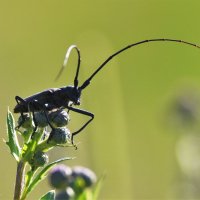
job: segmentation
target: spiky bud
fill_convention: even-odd
[[[65,189],[66,190],[61,191],[56,194],[55,200],[75,200],[75,194],[72,188],[69,187]]]
[[[31,118],[28,113],[24,113],[23,116],[21,114],[20,117],[18,119],[18,125],[26,129],[32,128],[33,126]]]
[[[71,141],[71,135],[69,129],[68,129],[64,127],[60,128],[56,128],[52,129],[52,132],[51,130],[48,142],[52,144],[59,145],[65,144],[70,141]]]
[[[77,166],[73,168],[72,169],[72,180],[70,184],[70,186],[74,189],[76,193],[81,193],[85,188],[90,187],[95,183],[97,179],[95,173],[91,170],[88,168],[86,168],[81,166]]]
[[[47,118],[44,112],[45,111],[40,111],[42,112],[38,112],[34,113],[36,122],[38,127],[39,127],[43,128],[47,126],[48,124]]]
[[[65,110],[61,109],[58,109],[60,110],[57,110],[53,112],[50,113],[49,116],[50,121],[53,127],[57,128],[58,127],[62,127],[66,126],[69,122],[70,118],[69,119],[69,115]]]
[[[61,164],[56,166],[50,171],[49,178],[49,182],[51,186],[57,189],[63,190],[64,189],[68,186],[71,179],[71,176],[72,172],[71,168]]]
[[[39,151],[35,153],[33,157],[29,163],[31,166],[35,168],[44,166],[47,162],[48,164],[49,159],[47,154],[41,151]]]

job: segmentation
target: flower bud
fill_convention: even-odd
[[[53,127],[62,127],[66,126],[69,122],[70,119],[68,114],[65,110],[61,110],[61,109],[50,113],[49,116],[50,121]]]
[[[72,181],[70,185],[76,192],[80,192],[83,191],[86,187],[90,187],[91,186],[95,183],[97,178],[96,177],[95,173],[91,170],[88,168],[86,168],[81,166],[77,166],[72,169]]]
[[[38,112],[34,113],[36,122],[38,127],[44,128],[44,127],[48,126],[48,122],[45,114],[42,110],[41,112]]]
[[[35,153],[31,161],[32,162],[29,162],[30,165],[34,167],[41,167],[45,165],[45,164],[49,162],[49,159],[47,154],[43,152],[39,151]]]
[[[69,187],[65,189],[66,190],[61,191],[56,194],[55,200],[74,200],[75,194],[72,188]]]
[[[53,168],[50,172],[49,177],[49,182],[51,186],[57,189],[63,190],[64,189],[68,186],[71,179],[71,176],[72,172],[71,168],[61,164],[62,165],[58,165]]]
[[[33,127],[31,118],[28,113],[24,113],[23,116],[21,114],[20,117],[18,119],[18,125],[19,125],[24,128],[27,129],[32,128]]]
[[[57,145],[61,144],[65,144],[70,141],[71,141],[71,135],[69,129],[68,129],[64,127],[60,128],[56,128],[52,129],[51,133],[50,131],[49,141],[47,142],[52,143],[56,145],[59,144]]]

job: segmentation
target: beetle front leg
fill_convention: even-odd
[[[67,109],[81,114],[91,117],[92,118],[88,120],[81,128],[76,131],[72,133],[71,141],[74,146],[74,142],[73,140],[74,136],[81,132],[85,127],[86,129],[86,127],[94,118],[94,114],[90,112],[80,109],[68,106],[67,105]]]

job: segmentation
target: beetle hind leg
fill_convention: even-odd
[[[50,129],[54,129],[54,128],[50,122],[48,115],[47,108],[45,105],[41,105],[38,101],[31,102],[33,105],[33,107],[36,106],[39,108],[40,112],[43,112],[47,121],[48,125],[52,128]],[[34,110],[32,111],[33,119],[35,126],[32,134],[32,138],[33,138],[36,131],[38,127],[38,124],[36,119]]]
[[[17,103],[17,105],[24,104],[27,102],[22,98],[18,96],[15,96],[15,99]],[[23,113],[24,112],[20,112],[21,117],[22,119],[20,123],[15,127],[15,129],[19,129],[25,121],[25,117]]]

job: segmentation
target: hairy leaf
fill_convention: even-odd
[[[26,195],[33,190],[38,183],[44,179],[47,175],[47,174],[52,167],[57,164],[61,162],[66,160],[70,160],[74,158],[70,157],[64,157],[66,158],[62,158],[51,163],[44,167],[36,176],[32,181],[28,187],[26,194]]]
[[[20,151],[21,151],[18,140],[15,129],[15,124],[14,119],[11,112],[8,109],[7,118],[7,127],[8,141],[5,143],[9,146],[11,153],[18,162],[20,158]]]

